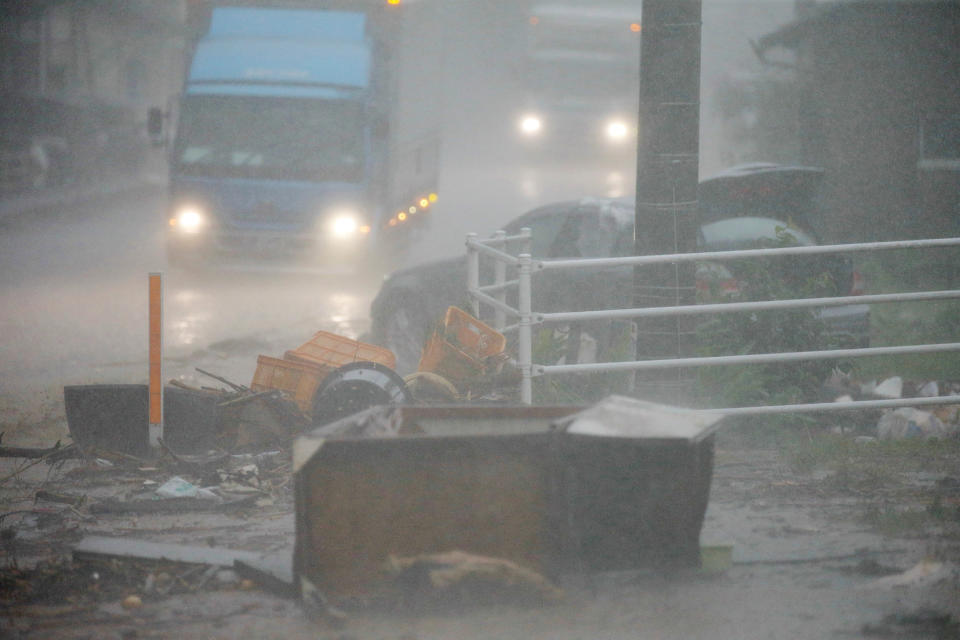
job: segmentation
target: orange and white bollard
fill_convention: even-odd
[[[149,365],[149,388],[148,392],[149,404],[149,421],[148,432],[149,444],[152,449],[158,448],[163,435],[163,399],[162,366],[163,298],[162,277],[161,273],[150,273],[148,277],[149,307],[148,335],[149,339],[148,361]]]

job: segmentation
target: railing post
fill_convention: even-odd
[[[506,263],[500,260],[496,260],[495,265],[495,284],[501,288],[506,280],[506,271],[507,267]],[[497,331],[502,331],[506,324],[506,313],[501,309],[497,308],[495,312],[494,327]],[[502,230],[498,230],[494,237],[496,241],[495,246],[502,251],[506,251],[506,241],[505,243],[506,232]],[[495,297],[500,303],[505,303],[506,299],[505,291],[502,288],[497,290]]]
[[[480,312],[480,301],[473,296],[473,292],[479,288],[479,253],[472,243],[478,238],[476,233],[467,233],[467,289],[469,294],[472,313],[474,317],[479,318]]]
[[[528,227],[522,227],[519,234],[522,238],[520,248],[518,254],[528,254],[532,255],[532,229]]]
[[[531,287],[532,261],[529,253],[519,254],[518,309],[519,313],[518,340],[518,363],[522,374],[521,385],[521,402],[528,405],[532,404],[532,315],[531,306],[532,292]]]

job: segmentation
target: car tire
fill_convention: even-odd
[[[396,358],[396,371],[402,375],[407,375],[417,370],[422,350],[427,338],[429,327],[429,322],[417,295],[394,295],[385,306],[386,312],[380,320],[374,333],[380,345],[391,350]]]

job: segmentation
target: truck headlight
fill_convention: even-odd
[[[170,221],[171,226],[184,233],[191,234],[199,233],[206,224],[206,216],[202,209],[196,206],[190,205],[186,205],[177,209]]]
[[[330,219],[329,226],[329,231],[334,238],[341,239],[348,239],[362,232],[363,225],[359,215],[353,212],[339,212],[334,214]]]
[[[606,136],[609,140],[617,142],[624,140],[627,136],[629,132],[628,124],[621,120],[612,120],[607,123],[605,130]]]
[[[532,114],[528,114],[521,119],[519,126],[522,133],[527,136],[534,136],[540,133],[542,126],[542,122],[539,116]]]

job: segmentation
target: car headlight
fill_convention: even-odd
[[[201,208],[193,205],[184,205],[176,210],[175,214],[170,220],[171,226],[184,233],[193,234],[199,233],[206,224],[207,220],[205,213]]]
[[[606,135],[609,140],[618,142],[626,139],[629,132],[629,127],[623,120],[612,120],[607,123],[605,130]]]
[[[542,128],[542,121],[537,115],[529,114],[522,118],[519,125],[521,131],[524,135],[531,136],[538,135]]]

